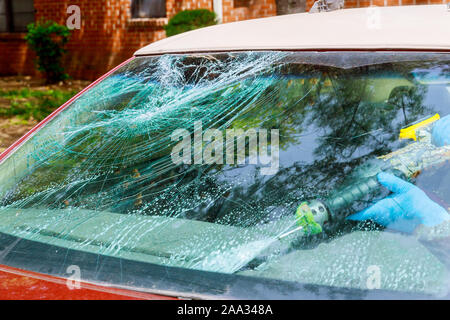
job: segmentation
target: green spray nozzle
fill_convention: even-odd
[[[320,224],[315,220],[315,217],[310,207],[307,202],[302,202],[299,206],[296,211],[296,214],[297,224],[302,227],[305,232],[309,234],[317,234],[322,232],[322,228]]]

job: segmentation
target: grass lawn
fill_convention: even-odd
[[[23,88],[19,90],[0,90],[0,98],[9,103],[9,107],[0,108],[0,117],[7,118],[15,117],[24,120],[34,119],[40,122],[49,114],[77,93],[77,90],[65,90],[51,89],[42,91],[28,88]]]
[[[45,85],[43,80],[29,77],[0,77],[0,152],[5,149],[53,111],[89,84],[89,81],[68,81],[53,85]]]

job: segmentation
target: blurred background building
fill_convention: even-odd
[[[32,75],[36,72],[33,63],[33,54],[28,48],[24,40],[27,23],[40,20],[53,20],[64,25],[68,17],[67,8],[72,5],[78,5],[81,11],[81,29],[75,29],[67,46],[68,52],[64,59],[64,65],[69,75],[76,79],[94,79],[129,57],[139,48],[152,42],[162,39],[166,36],[163,26],[178,12],[183,10],[204,8],[215,12],[220,23],[227,23],[235,21],[308,11],[315,0],[94,0],[0,0],[0,75]],[[446,0],[346,0],[345,7],[366,7],[372,5],[376,6],[446,3]],[[310,32],[307,30],[295,30],[295,32]]]

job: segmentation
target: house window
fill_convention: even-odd
[[[132,18],[155,18],[166,17],[166,0],[132,0],[131,9]]]
[[[0,32],[24,32],[28,29],[26,27],[29,23],[34,22],[35,9],[34,8],[33,0],[0,0]]]
[[[234,8],[245,7],[249,7],[250,5],[251,0],[234,0]]]

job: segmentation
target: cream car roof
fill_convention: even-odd
[[[151,44],[137,51],[135,55],[149,55],[170,53],[213,52],[249,50],[341,50],[350,49],[367,50],[388,49],[425,50],[450,50],[450,13],[445,5],[417,5],[415,6],[380,7],[349,9],[318,13],[304,13],[249,20],[239,22],[222,24],[196,30],[173,36]]]

